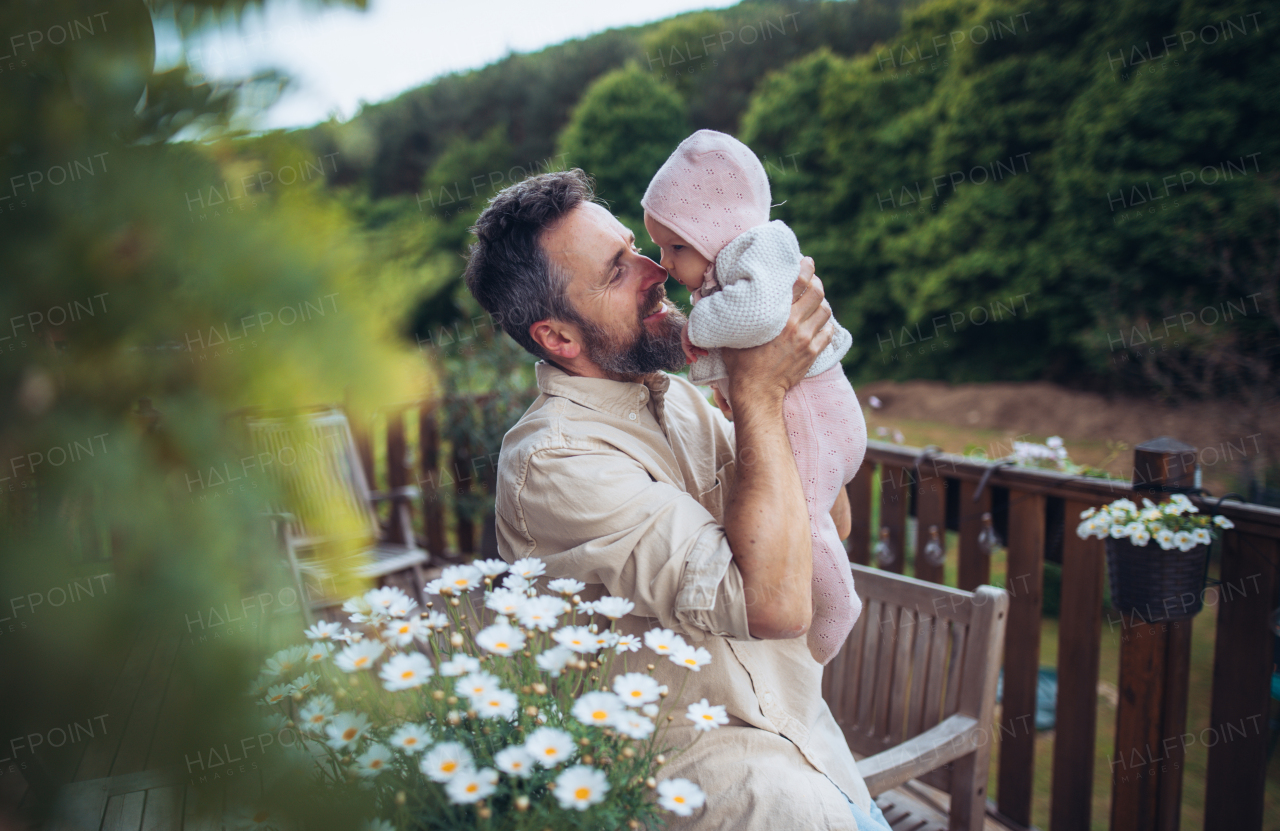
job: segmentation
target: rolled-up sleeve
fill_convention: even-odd
[[[734,562],[722,525],[694,496],[668,483],[657,481],[637,460],[606,443],[587,440],[564,440],[528,450],[508,472],[510,487],[500,487],[497,508],[499,539],[512,557],[535,556],[545,560],[550,576],[566,576],[602,584],[612,595],[625,597],[637,604],[633,614],[655,618],[662,626],[685,633],[691,640],[701,640],[706,633],[750,641],[741,575]]]

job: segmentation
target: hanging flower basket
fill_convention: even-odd
[[[1234,527],[1230,520],[1223,516],[1209,517],[1201,514],[1185,495],[1177,494],[1165,505],[1157,505],[1144,498],[1142,509],[1126,498],[1097,510],[1091,508],[1082,513],[1077,533],[1082,538],[1093,536],[1106,540],[1107,563],[1112,605],[1120,611],[1150,623],[1191,618],[1201,611],[1210,546],[1218,530]]]

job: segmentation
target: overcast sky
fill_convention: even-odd
[[[366,12],[346,9],[317,10],[295,0],[267,0],[265,13],[249,12],[239,25],[228,25],[198,38],[187,52],[191,66],[212,78],[239,77],[270,66],[284,70],[296,80],[293,88],[268,112],[261,128],[308,126],[335,114],[344,121],[355,114],[362,101],[375,104],[448,72],[481,67],[511,52],[526,52],[614,27],[646,23],[695,9],[728,7],[737,0],[451,0],[370,0]],[[161,25],[157,30],[158,68],[175,63],[179,45],[172,31]]]

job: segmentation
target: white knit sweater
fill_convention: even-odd
[[[690,367],[689,380],[697,386],[728,378],[719,348],[747,348],[767,343],[781,333],[790,314],[793,286],[800,269],[802,257],[796,236],[784,222],[775,220],[746,231],[725,245],[715,259],[712,279],[695,293],[694,304],[689,316],[689,339],[695,345],[709,350],[709,354],[698,358]],[[807,371],[806,377],[812,377],[836,365],[851,346],[852,336],[832,317],[835,332],[832,340]]]

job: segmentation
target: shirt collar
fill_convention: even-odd
[[[538,389],[545,394],[563,397],[584,407],[625,418],[639,411],[652,399],[657,409],[661,412],[665,395],[670,385],[670,377],[664,372],[653,373],[640,383],[570,375],[560,368],[544,360],[539,360],[535,365],[535,372]]]

